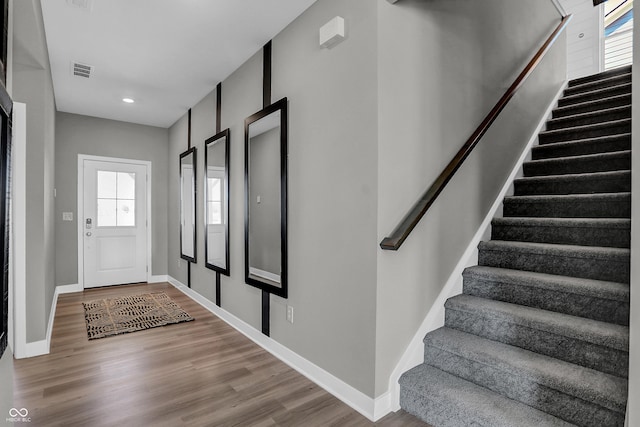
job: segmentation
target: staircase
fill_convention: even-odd
[[[514,180],[514,195],[504,199],[504,218],[496,218],[492,224],[492,240],[479,244],[479,265],[465,269],[463,276],[463,293],[446,301],[445,326],[426,335],[424,363],[403,374],[400,380],[402,409],[437,427],[461,426],[511,427],[530,426],[577,426],[610,427],[624,425],[627,395],[629,328],[630,233],[631,68],[627,67],[570,82],[532,152],[532,160],[524,164],[524,177]]]

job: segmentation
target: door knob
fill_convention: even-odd
[[[91,232],[86,232],[86,236],[90,237],[92,234]]]

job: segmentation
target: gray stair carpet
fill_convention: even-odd
[[[423,363],[404,373],[400,379],[400,400],[402,408],[435,427],[486,426],[624,426],[627,397],[629,331],[631,172],[631,67],[622,68],[570,81],[531,154],[531,160],[523,164],[523,176],[513,181],[514,194],[503,200],[503,217],[492,220],[491,239],[478,245],[478,266],[467,268],[463,274],[463,294],[450,298],[445,305],[445,326],[426,335]]]

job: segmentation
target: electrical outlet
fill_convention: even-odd
[[[286,314],[287,321],[292,324],[294,323],[293,319],[294,311],[293,307],[288,305],[287,304],[286,309],[287,309]]]
[[[182,267],[182,262],[179,258],[177,262],[178,264],[178,269],[181,269]]]

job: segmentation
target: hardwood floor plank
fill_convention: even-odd
[[[14,406],[28,408],[32,426],[265,426],[428,426],[406,413],[391,414],[374,424],[238,332],[168,283],[128,285],[93,289],[78,293],[61,295],[57,303],[50,355],[14,361]],[[89,341],[87,337],[82,301],[117,297],[147,292],[164,292],[193,317],[195,321]]]

